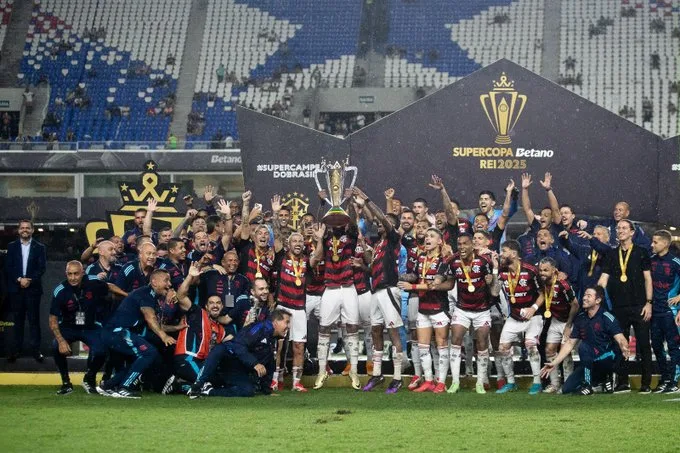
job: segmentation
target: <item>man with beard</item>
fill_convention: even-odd
[[[428,228],[424,243],[424,252],[418,256],[418,263],[414,274],[407,275],[403,280],[398,282],[398,287],[408,292],[418,292],[419,303],[418,307],[417,330],[419,357],[423,370],[424,381],[412,391],[420,393],[424,392],[445,393],[445,381],[449,366],[449,359],[448,337],[450,320],[448,312],[448,305],[447,288],[443,286],[448,267],[442,253],[443,238],[441,232],[435,228]],[[430,351],[430,343],[434,334],[439,354],[436,385],[432,371],[432,357]]]
[[[393,355],[394,375],[385,392],[389,394],[395,393],[402,387],[401,371],[403,356],[402,343],[399,334],[399,330],[403,325],[401,314],[401,295],[397,285],[399,275],[398,264],[399,254],[401,247],[401,238],[397,230],[399,226],[399,219],[393,214],[385,214],[358,188],[354,186],[353,193],[356,201],[360,207],[365,206],[376,220],[379,239],[373,250],[370,267],[372,288],[371,315],[372,335],[374,348],[372,356],[373,366],[373,375],[362,390],[370,391],[384,382],[382,373],[383,341],[383,330],[386,326],[396,352]]]
[[[123,266],[136,258],[137,254],[128,254],[124,252],[124,244],[121,237],[113,235],[109,239],[114,245],[114,250],[116,258],[116,262],[120,265]],[[85,262],[86,260],[81,257],[81,261]]]
[[[103,241],[98,244],[98,260],[88,266],[85,271],[86,275],[95,277],[102,281],[107,283],[111,294],[106,296],[106,302],[98,307],[97,321],[104,322],[117,306],[117,302],[111,295],[125,297],[126,294],[117,287],[115,283],[122,268],[116,261],[114,245],[111,241]]]
[[[620,324],[627,341],[629,336],[630,328],[634,327],[638,354],[641,356],[642,368],[640,393],[651,393],[651,382],[652,366],[650,340],[650,321],[652,314],[653,290],[650,257],[646,248],[634,245],[633,238],[635,231],[635,226],[630,220],[624,219],[617,224],[617,237],[619,245],[608,254],[599,281],[599,286],[606,287],[612,302],[613,312]],[[614,393],[627,393],[631,391],[628,380],[628,362],[620,363],[617,372],[618,382]]]
[[[530,228],[528,234],[533,240],[533,247],[530,254],[536,253],[536,246],[538,231],[542,229],[547,229],[553,237],[553,241],[557,241],[559,232],[562,231],[562,217],[560,213],[559,205],[552,189],[551,183],[552,179],[551,173],[546,172],[544,176],[544,180],[539,182],[547,194],[549,206],[545,207],[540,211],[540,215],[536,216],[533,211],[529,195],[529,188],[532,183],[532,178],[530,174],[526,173],[522,173],[522,206],[527,218],[527,222]]]
[[[558,277],[557,263],[551,257],[545,257],[539,263],[539,273],[541,284],[541,290],[544,296],[544,318],[550,323],[546,337],[545,353],[547,360],[552,360],[557,356],[560,345],[564,343],[571,333],[573,319],[580,308],[574,292],[567,281]],[[550,384],[542,391],[546,393],[558,393],[560,386],[559,369],[555,366],[550,373]],[[574,368],[574,363],[571,356],[565,356],[563,363],[563,378],[565,383]]]
[[[609,243],[609,229],[602,226],[596,226],[592,235],[582,229],[575,233],[576,237],[565,231],[560,232],[559,236],[561,245],[575,257],[579,265],[578,272],[578,293],[582,295],[586,287],[592,286],[596,285],[601,275],[605,257],[610,253],[612,247]],[[609,301],[605,305],[610,306]]]
[[[241,226],[240,237],[240,241],[236,243],[236,249],[239,255],[240,266],[239,272],[247,277],[251,283],[257,278],[264,278],[271,285],[271,280],[273,275],[275,260],[275,253],[281,250],[281,244],[276,244],[276,251],[268,245],[270,237],[269,230],[266,225],[251,225],[245,221]],[[243,205],[243,215],[244,219],[248,219],[250,215],[250,202],[252,195],[249,190],[242,195]]]
[[[499,349],[502,355],[502,362],[507,379],[507,383],[496,393],[505,393],[517,390],[517,386],[515,382],[514,367],[512,352],[512,343],[520,341],[524,336],[524,343],[529,354],[529,360],[533,375],[533,383],[528,394],[538,394],[541,390],[540,372],[541,364],[538,344],[543,326],[543,318],[540,312],[544,299],[543,294],[539,291],[538,270],[531,264],[524,262],[520,259],[520,244],[513,240],[505,242],[501,248],[501,270],[499,276],[499,281],[510,304],[510,316],[506,321],[502,330]]]
[[[276,298],[277,308],[285,311],[291,315],[291,326],[289,334],[293,345],[293,382],[292,391],[307,392],[306,388],[300,383],[303,371],[304,349],[307,338],[307,320],[305,308],[305,285],[307,270],[319,263],[323,250],[323,238],[325,231],[325,227],[320,227],[315,233],[316,246],[315,251],[308,259],[304,254],[304,238],[302,234],[295,232],[288,237],[288,252],[277,254],[278,281]],[[278,385],[278,379],[274,379],[271,386]],[[277,363],[277,371],[281,374],[280,363]],[[276,360],[281,361],[280,353]]]
[[[133,398],[138,399],[141,395],[131,388],[146,369],[150,367],[159,356],[158,350],[142,336],[143,329],[148,328],[156,335],[165,346],[175,345],[176,340],[164,332],[157,318],[159,308],[167,299],[176,296],[171,288],[170,278],[167,272],[162,270],[154,270],[149,277],[149,285],[143,286],[129,294],[121,303],[116,311],[107,322],[102,332],[102,339],[105,346],[123,355],[135,357],[130,367],[117,370],[115,375],[109,380],[101,383],[97,390],[101,395],[125,398]],[[144,245],[140,253],[154,245]]]
[[[218,266],[213,265],[205,268],[200,277],[199,294],[199,300],[204,301],[214,296],[219,297],[226,311],[231,312],[232,309],[239,306],[239,302],[243,300],[246,311],[249,306],[250,282],[245,276],[237,272],[239,265],[238,255],[235,250],[230,250],[223,255],[221,266],[224,271]],[[236,324],[240,328],[245,318]]]
[[[429,184],[430,187],[440,192],[442,199],[442,203],[444,207],[444,211],[445,223],[440,222],[443,220],[441,215],[435,215],[435,226],[442,232],[445,243],[449,244],[453,251],[457,251],[457,239],[459,234],[461,233],[460,228],[457,209],[457,203],[455,204],[456,208],[454,210],[454,206],[445,188],[441,178],[436,175],[432,175],[432,180]]]
[[[498,221],[502,215],[502,209],[495,209],[496,199],[494,192],[485,189],[484,191],[480,192],[478,200],[479,212],[470,215],[469,220],[473,222],[473,231],[478,231],[474,224],[482,221],[477,219],[478,214],[483,214],[486,219],[486,226],[485,230],[490,232],[494,230]],[[508,217],[512,217],[517,211],[517,199],[516,194],[513,190],[512,196],[512,200],[508,214]],[[506,239],[504,234],[500,241],[501,243]]]
[[[180,331],[174,351],[174,373],[165,384],[162,394],[176,393],[181,388],[180,379],[186,384],[191,384],[197,380],[198,373],[209,353],[216,345],[222,343],[227,336],[224,325],[229,323],[229,319],[222,315],[223,305],[220,297],[212,297],[207,300],[204,308],[194,304],[188,296],[190,286],[196,284],[201,274],[199,263],[194,263],[189,267],[188,275],[180,287],[177,296],[179,307],[184,313],[183,322],[187,327]]]
[[[275,236],[284,240],[294,231],[291,225],[291,210],[289,206],[281,204],[281,199],[280,195],[276,194],[271,198],[272,214],[272,226]],[[291,323],[295,322],[291,317]]]
[[[158,268],[166,270],[170,275],[172,287],[177,291],[186,277],[188,270],[188,263],[185,261],[187,256],[184,242],[176,238],[172,238],[168,244],[168,254],[166,258],[161,260]]]
[[[561,279],[567,279],[571,282],[578,282],[577,276],[578,272],[573,269],[573,263],[568,254],[558,247],[554,246],[554,236],[548,229],[540,228],[536,234],[536,242],[537,248],[534,254],[523,258],[528,263],[537,266],[541,259],[548,257],[552,258],[557,264],[558,271],[561,273]]]
[[[153,271],[156,263],[156,248],[152,243],[148,242],[141,245],[138,249],[138,259],[129,263],[123,267],[119,274],[115,284],[126,296],[132,291],[148,284],[150,275]]]
[[[137,253],[136,244],[136,239],[144,234],[143,230],[144,220],[147,214],[147,209],[143,208],[138,208],[134,213],[134,223],[132,228],[124,232],[122,239],[124,246],[124,252],[133,254]],[[155,201],[149,201],[153,202],[155,207]]]
[[[451,321],[451,334],[450,363],[452,375],[452,383],[447,393],[458,393],[460,381],[461,349],[465,333],[472,328],[475,334],[477,347],[477,374],[476,393],[485,394],[484,382],[488,380],[486,376],[489,358],[488,340],[491,323],[491,298],[499,295],[500,288],[496,283],[498,272],[497,255],[494,262],[485,256],[474,254],[472,238],[469,234],[463,234],[458,237],[457,253],[449,264],[449,280],[452,289],[455,283],[457,290],[457,302]]]
[[[101,340],[101,328],[96,322],[96,316],[100,305],[106,304],[105,297],[108,292],[108,285],[94,276],[85,276],[82,264],[78,261],[70,261],[66,266],[66,280],[62,282],[55,288],[49,315],[49,326],[55,338],[53,346],[53,357],[62,379],[62,385],[57,394],[64,395],[73,392],[73,387],[70,381],[67,358],[71,353],[70,344],[76,341],[81,341],[89,347],[88,366],[82,385],[87,393],[96,393],[96,374],[106,361],[107,351],[103,346]]]
[[[326,232],[326,237],[324,241],[325,283],[326,288],[323,294],[320,309],[320,322],[317,352],[319,365],[319,373],[315,382],[314,389],[321,389],[329,375],[326,369],[328,357],[331,327],[341,320],[347,331],[346,347],[350,348],[350,363],[351,369],[349,375],[353,389],[361,389],[361,383],[357,374],[358,351],[359,307],[358,297],[354,283],[354,274],[352,262],[358,239],[358,229],[356,223],[356,212],[352,202],[348,206],[349,223],[343,227],[335,227]],[[327,198],[325,191],[321,191],[318,196],[322,199]]]

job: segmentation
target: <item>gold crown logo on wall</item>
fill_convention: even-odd
[[[171,183],[160,183],[157,171],[158,166],[152,159],[144,164],[144,173],[142,173],[139,183],[118,182],[118,186],[123,204],[122,210],[134,210],[141,207],[146,207],[147,201],[151,198],[155,199],[158,204],[157,211],[162,212],[176,212],[174,205],[180,188],[175,184]]]

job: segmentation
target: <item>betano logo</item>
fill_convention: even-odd
[[[493,81],[493,90],[480,96],[480,101],[488,119],[497,134],[495,139],[495,143],[503,145],[512,143],[510,135],[521,115],[527,102],[527,95],[519,94],[514,88],[514,81],[509,81],[507,75],[503,72],[500,77],[500,82]]]

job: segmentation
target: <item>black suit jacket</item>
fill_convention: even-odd
[[[41,279],[46,269],[46,249],[44,245],[32,238],[30,246],[26,274],[23,274],[23,266],[21,244],[20,240],[13,241],[8,245],[6,261],[7,291],[10,294],[19,292],[20,286],[17,280],[21,277],[29,278],[32,280],[28,289],[42,295],[42,288]]]

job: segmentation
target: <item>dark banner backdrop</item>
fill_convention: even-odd
[[[294,216],[308,211],[316,215],[319,208],[318,191],[313,174],[324,158],[329,161],[345,161],[350,155],[349,142],[345,140],[293,123],[237,106],[244,179],[246,190],[252,190],[255,201],[264,204],[263,210],[268,210],[271,196],[276,193],[282,195],[282,203],[291,205]]]
[[[661,143],[659,150],[659,178],[658,199],[659,223],[670,225],[680,225],[680,136],[676,136]]]
[[[513,177],[519,187],[521,172],[530,172],[536,181],[531,192],[534,209],[546,204],[545,196],[538,182],[547,170],[553,173],[555,191],[560,202],[572,205],[578,214],[609,216],[616,201],[625,200],[630,203],[634,220],[656,222],[659,185],[658,155],[663,143],[658,136],[507,60],[499,61],[392,114],[353,134],[344,140],[245,109],[238,109],[245,186],[257,188],[256,198],[266,200],[274,192],[317,191],[311,178],[276,178],[268,171],[257,170],[268,164],[306,164],[319,162],[323,156],[337,158],[351,152],[351,163],[358,167],[358,183],[376,201],[382,199],[384,190],[390,186],[410,204],[409,197],[424,196],[439,205],[438,195],[427,187],[430,174],[435,173],[443,178],[451,195],[460,201],[463,208],[476,208],[478,192],[487,188],[495,192],[500,203],[508,178]]]

